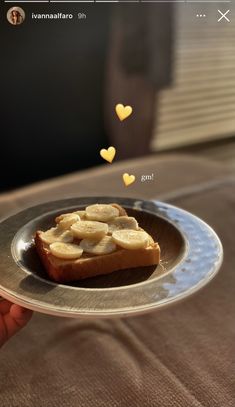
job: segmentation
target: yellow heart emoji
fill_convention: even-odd
[[[114,158],[116,153],[116,149],[112,146],[107,149],[102,149],[100,150],[100,154],[102,158],[110,163],[112,163],[112,162]]]
[[[135,176],[133,175],[129,175],[128,173],[124,173],[123,175],[123,179],[125,186],[128,186],[135,182]]]
[[[120,120],[121,121],[125,120],[125,119],[131,115],[132,111],[132,107],[130,106],[125,106],[122,104],[117,104],[116,107],[116,113]]]

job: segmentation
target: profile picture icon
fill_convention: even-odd
[[[25,14],[24,10],[20,7],[13,7],[9,9],[7,13],[7,19],[10,24],[15,25],[19,25],[23,23],[25,19]]]

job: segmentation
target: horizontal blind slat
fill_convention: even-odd
[[[174,59],[174,78],[172,86],[161,92],[158,99],[158,118],[152,144],[153,149],[169,148],[179,146],[226,137],[235,133],[235,26],[225,25],[218,28],[214,21],[197,28],[189,25],[180,13],[176,22],[176,33]]]

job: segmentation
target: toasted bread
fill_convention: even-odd
[[[37,252],[50,278],[57,282],[68,282],[76,280],[84,279],[95,276],[104,274],[108,274],[118,270],[155,265],[159,264],[160,258],[160,248],[158,243],[153,242],[151,236],[148,247],[131,250],[117,246],[116,250],[111,253],[98,255],[83,253],[81,258],[69,260],[57,257],[52,254],[50,249],[50,245],[44,242],[41,237],[42,231],[37,231],[35,237],[35,244]],[[127,216],[125,209],[116,204],[112,204],[119,212],[119,216]],[[76,240],[73,242],[78,244],[81,242]],[[140,227],[139,230],[143,230]]]

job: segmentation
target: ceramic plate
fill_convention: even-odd
[[[168,204],[156,201],[148,201],[111,197],[90,197],[86,198],[76,198],[42,204],[25,210],[3,221],[0,225],[0,294],[6,299],[36,311],[54,315],[69,317],[104,317],[123,316],[137,314],[164,307],[174,303],[189,296],[207,284],[216,274],[221,264],[223,255],[222,247],[219,239],[213,230],[204,222],[190,213]],[[150,233],[154,239],[159,242],[161,249],[161,263],[157,266],[140,268],[118,271],[108,275],[88,279],[70,284],[58,284],[49,280],[36,253],[32,237],[37,229],[45,230],[53,225],[55,217],[59,214],[81,209],[88,205],[95,203],[113,203],[117,203],[125,207],[129,215],[136,217],[140,226]]]

